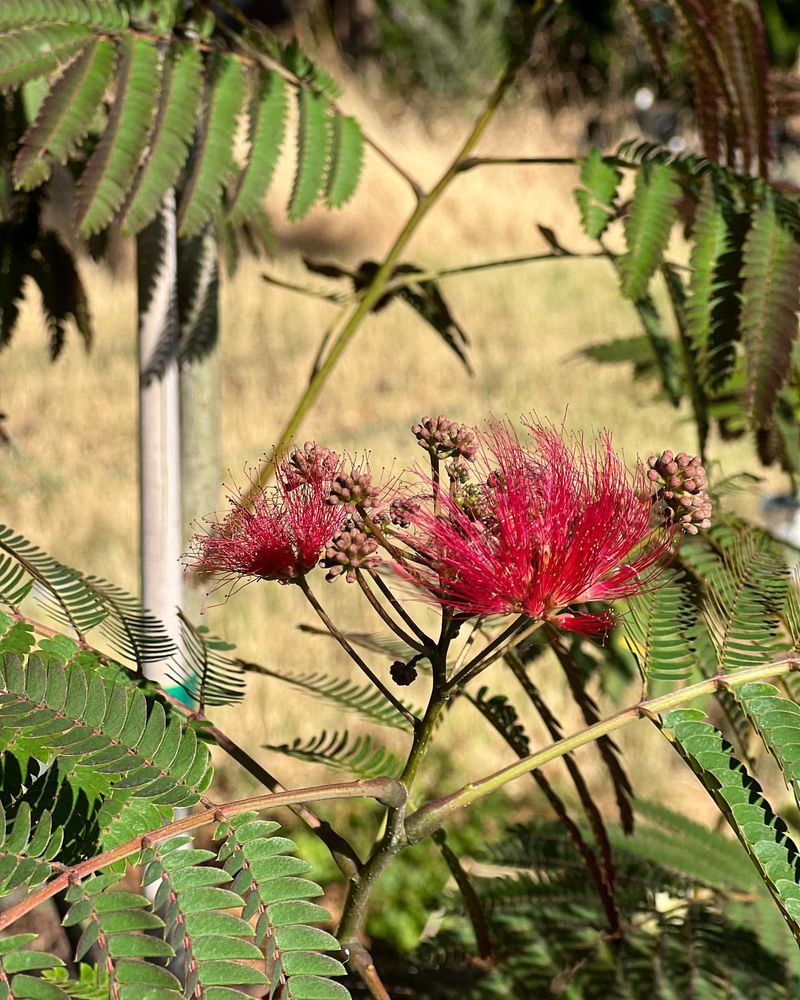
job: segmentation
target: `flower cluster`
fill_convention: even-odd
[[[532,442],[524,446],[508,428],[497,426],[481,437],[482,448],[476,463],[476,482],[420,507],[414,515],[405,540],[422,561],[394,566],[401,575],[433,599],[468,616],[522,614],[575,631],[604,631],[610,623],[609,615],[571,611],[569,606],[594,601],[612,601],[635,593],[657,576],[672,538],[672,529],[659,525],[643,467],[630,475],[604,435],[589,449],[579,437],[567,440],[554,428],[528,424]]]
[[[705,471],[699,458],[665,451],[629,473],[605,434],[588,444],[551,426],[527,423],[528,441],[523,441],[505,424],[481,432],[442,417],[427,417],[411,429],[419,442],[434,458],[434,469],[424,482],[380,488],[366,469],[351,462],[346,468],[336,453],[310,442],[292,451],[278,467],[276,485],[231,497],[232,510],[195,540],[193,567],[200,572],[291,582],[300,580],[318,564],[327,569],[326,580],[355,582],[360,571],[374,572],[382,561],[381,549],[389,552],[393,569],[426,598],[464,617],[517,614],[571,631],[604,632],[613,621],[609,611],[586,610],[587,602],[610,602],[633,594],[654,582],[680,529],[692,533],[709,526],[711,510]],[[438,460],[446,459],[447,486],[439,480]]]
[[[443,416],[438,417],[427,417],[411,428],[420,446],[438,459],[460,457],[470,462],[477,452],[479,444],[475,429],[450,420]]]
[[[200,574],[217,574],[234,579],[250,577],[287,583],[301,578],[315,567],[325,546],[340,528],[346,516],[344,507],[329,504],[333,479],[340,469],[340,461],[336,453],[307,444],[302,448],[293,450],[288,459],[279,466],[276,485],[265,488],[255,487],[247,493],[237,491],[229,497],[231,508],[224,518],[211,521],[207,531],[194,537],[191,553],[191,567]]]

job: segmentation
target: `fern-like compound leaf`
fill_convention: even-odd
[[[89,43],[65,69],[44,98],[36,120],[21,139],[20,146],[14,165],[14,179],[17,186],[27,189],[35,188],[50,176],[50,159],[64,164],[90,130],[92,121],[110,81],[115,66],[116,52],[114,44],[108,39],[97,39]]]
[[[748,383],[747,392],[750,416],[755,428],[769,425],[779,390],[786,381],[793,347],[797,336],[797,311],[800,306],[800,246],[795,235],[782,221],[771,198],[766,197],[755,214],[743,248],[741,330],[746,350]]]
[[[781,550],[765,532],[731,530],[723,524],[711,533],[716,549],[710,566],[706,563],[706,598],[704,606],[711,636],[716,648],[720,668],[727,672],[765,662],[780,649],[778,634],[788,595],[788,571]]]
[[[112,106],[107,127],[80,177],[78,188],[78,212],[80,231],[86,237],[105,228],[123,204],[149,136],[160,85],[160,58],[158,49],[147,39],[126,35],[118,41],[120,53],[115,99]]]
[[[732,749],[720,732],[707,722],[704,712],[694,709],[669,711],[663,718],[663,731],[695,773],[733,829],[779,907],[795,937],[800,941],[800,866],[797,848],[788,833],[785,823],[776,815],[763,795],[761,787],[732,753]]]
[[[275,678],[339,707],[358,714],[368,721],[393,728],[408,730],[409,722],[371,683],[360,685],[346,679],[333,677],[314,671],[300,673],[282,672],[245,661],[240,661],[245,671]],[[420,712],[418,708],[404,701],[405,707],[414,714]]]
[[[0,896],[4,896],[22,886],[31,889],[45,882],[51,875],[54,869],[51,863],[56,859],[63,841],[64,832],[62,827],[54,826],[51,814],[47,810],[37,816],[35,827],[31,822],[31,809],[28,802],[22,801],[18,807],[13,819],[7,821],[4,810],[0,805]]]
[[[79,24],[57,24],[44,27],[36,27],[0,34],[0,92],[4,92],[51,72],[68,63],[93,37],[92,32]]]
[[[261,74],[256,83],[256,90],[251,105],[249,116],[249,137],[250,149],[247,162],[240,178],[229,216],[230,223],[237,224],[251,216],[269,189],[284,141],[288,108],[287,88],[284,79],[276,73]]]
[[[683,382],[679,368],[673,342],[666,334],[660,313],[653,299],[648,293],[634,301],[634,306],[649,342],[660,373],[663,389],[673,406],[679,406],[683,393]]]
[[[179,611],[184,656],[181,665],[170,672],[170,678],[180,686],[198,706],[201,712],[209,705],[229,705],[241,701],[244,696],[244,672],[239,662],[224,655],[224,651],[232,650],[234,646],[208,634],[208,628],[195,626]]]
[[[219,826],[214,839],[223,842],[218,855],[231,879],[231,889],[246,898],[241,916],[246,922],[255,918],[255,944],[268,950],[272,964],[270,997],[284,997],[304,1000],[348,1000],[350,993],[332,978],[346,974],[342,963],[325,952],[338,951],[339,945],[335,938],[310,924],[329,919],[326,909],[310,901],[322,894],[322,889],[315,882],[303,877],[310,868],[305,862],[293,856],[296,847],[290,839],[275,836],[280,824],[258,819],[252,813],[241,815]]]
[[[194,46],[187,44],[176,44],[165,54],[160,100],[149,141],[149,150],[134,183],[133,190],[122,217],[122,230],[129,234],[136,234],[154,218],[162,202],[165,192],[175,185],[188,155],[189,146],[196,127],[197,113],[201,96],[203,65],[201,55]]]
[[[736,359],[736,342],[739,326],[741,280],[740,276],[742,231],[732,204],[728,206],[710,177],[704,183],[693,226],[690,262],[689,292],[686,308],[687,331],[695,352],[700,383],[711,390],[717,389],[729,377]]]
[[[639,169],[636,174],[635,191],[624,224],[628,252],[617,259],[623,294],[633,300],[641,299],[646,295],[650,279],[661,264],[668,244],[672,226],[677,217],[677,204],[682,192],[672,166],[662,163],[654,163]]]
[[[694,664],[694,641],[696,634],[696,607],[684,578],[677,572],[668,572],[658,586],[644,591],[627,601],[630,614],[623,616],[623,626],[628,643],[645,678],[671,682],[686,681]]]
[[[62,661],[34,654],[24,660],[16,653],[3,653],[0,662],[0,746],[23,758],[33,757],[46,763],[54,760],[93,794],[133,796],[161,805],[186,806],[196,803],[212,778],[208,750],[191,729],[184,730],[178,716],[168,718],[159,702],[149,702],[141,691],[127,683],[108,681],[76,662],[67,668]]]
[[[36,254],[31,257],[29,264],[29,274],[38,287],[41,295],[44,318],[50,339],[50,356],[53,361],[59,356],[65,342],[68,321],[74,322],[87,350],[91,345],[93,333],[86,291],[83,286],[73,255],[55,231],[49,229],[40,235]]]
[[[303,218],[315,203],[322,191],[328,164],[331,136],[330,119],[327,102],[323,96],[306,89],[298,91],[298,111],[299,117],[297,143],[297,166],[288,208],[288,217],[294,221]]]
[[[192,848],[191,837],[177,837],[163,844],[144,848],[140,861],[145,867],[142,884],[154,887],[154,908],[166,915],[165,939],[183,951],[185,990],[192,995],[213,996],[216,988],[224,988],[223,996],[247,996],[234,988],[239,985],[265,986],[270,981],[259,968],[239,963],[263,963],[262,951],[253,943],[254,931],[244,920],[225,911],[244,907],[242,896],[231,887],[232,876],[221,867],[203,865],[216,856],[213,851]]]
[[[112,0],[6,0],[0,7],[0,30],[6,31],[17,28],[28,28],[41,25],[69,23],[88,26],[103,32],[115,32],[124,29],[129,24],[128,9]]]
[[[354,118],[336,112],[333,117],[331,159],[326,185],[325,200],[328,208],[338,208],[348,202],[352,197],[357,187],[362,169],[364,154],[363,136],[360,127]]]
[[[233,167],[233,148],[238,122],[245,96],[245,70],[240,60],[227,56],[220,56],[215,64],[204,124],[198,134],[193,166],[184,191],[178,215],[179,232],[183,235],[194,235],[209,220],[219,203],[222,189]]]
[[[590,238],[597,239],[603,234],[615,214],[618,188],[622,178],[622,172],[606,160],[597,148],[593,147],[585,158],[580,161],[580,179],[583,187],[574,189],[574,196],[579,209],[584,230]]]
[[[348,730],[328,732],[324,729],[320,734],[305,741],[298,737],[290,744],[267,744],[264,748],[308,762],[324,764],[335,769],[345,771],[359,778],[368,779],[380,776],[397,777],[402,769],[402,764],[394,755],[375,743],[368,734],[351,739]]]

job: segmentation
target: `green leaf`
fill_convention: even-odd
[[[779,217],[773,200],[767,196],[755,214],[743,248],[741,327],[747,362],[747,397],[750,417],[755,427],[765,427],[770,421],[778,393],[788,375],[793,346],[797,335],[797,311],[800,306],[800,247],[795,236]]]
[[[593,146],[587,156],[580,161],[580,178],[583,188],[576,188],[573,193],[580,212],[582,225],[587,235],[593,239],[599,239],[616,213],[617,192],[623,173],[603,157],[599,149]]]
[[[789,836],[785,823],[776,815],[764,797],[760,786],[733,754],[731,746],[714,727],[707,722],[701,710],[673,710],[663,717],[663,731],[698,777],[736,834],[776,902],[796,939],[800,940],[800,873],[797,848]]]
[[[686,579],[678,572],[671,571],[662,576],[657,587],[646,589],[627,601],[631,614],[622,618],[626,637],[644,678],[673,682],[686,681],[694,664],[694,643],[697,627],[696,607]]]
[[[81,175],[78,186],[78,214],[80,231],[85,237],[98,232],[107,226],[124,202],[148,139],[160,88],[159,50],[149,39],[126,35],[119,40],[119,66],[115,97],[105,131]]]
[[[341,732],[335,731],[329,735],[324,729],[320,734],[304,741],[299,736],[290,744],[266,744],[265,748],[299,759],[314,763],[323,763],[331,767],[365,779],[383,775],[397,777],[402,769],[402,763],[384,748],[376,745],[370,735],[359,736],[352,740],[347,730]]]
[[[730,376],[736,357],[736,342],[739,334],[741,245],[744,238],[741,221],[727,197],[718,191],[713,179],[709,177],[704,180],[692,231],[692,247],[690,255],[689,290],[686,307],[686,321],[687,333],[695,351],[700,382],[709,389],[716,389]]]
[[[235,225],[252,215],[255,208],[259,206],[270,186],[279,157],[284,139],[288,106],[286,84],[278,73],[260,74],[256,84],[256,91],[251,105],[249,117],[249,135],[250,149],[246,165],[241,175],[228,220]]]
[[[48,74],[65,63],[92,40],[92,32],[78,24],[54,24],[43,27],[32,27],[0,34],[0,92],[5,92],[26,82]]]
[[[261,665],[241,661],[244,671],[276,678],[339,707],[357,713],[367,720],[386,726],[399,729],[409,729],[409,724],[406,718],[397,711],[372,684],[358,685],[346,679],[332,677],[316,672],[307,672],[295,674],[290,672],[280,672]],[[419,711],[413,706],[405,704],[413,712]]]
[[[156,215],[166,192],[175,185],[188,155],[189,145],[195,130],[203,80],[203,64],[200,52],[191,44],[176,44],[171,46],[164,58],[160,100],[149,142],[149,152],[135,180],[132,194],[122,216],[122,228],[125,233],[133,235],[142,230]]]
[[[328,208],[339,208],[351,199],[357,187],[363,165],[364,149],[363,136],[359,125],[353,117],[344,116],[337,111],[333,116],[331,158],[326,185],[326,203]]]
[[[204,125],[198,134],[193,166],[186,184],[178,215],[178,224],[181,235],[194,235],[211,218],[219,202],[222,188],[233,167],[233,149],[237,126],[245,95],[245,76],[242,61],[228,56],[219,56],[215,64]]]
[[[681,193],[674,169],[669,165],[662,163],[653,163],[640,168],[636,173],[635,190],[624,224],[627,247],[627,252],[616,260],[620,272],[622,292],[627,298],[636,301],[646,296],[651,277],[660,266],[669,241],[672,226],[677,216],[677,206]]]
[[[307,89],[299,89],[298,94],[298,111],[299,117],[297,154],[298,158],[293,187],[288,206],[289,220],[297,221],[306,215],[321,193],[328,163],[331,135],[328,103],[324,97]]]

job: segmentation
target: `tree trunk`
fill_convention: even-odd
[[[178,357],[177,252],[175,197],[172,191],[167,194],[157,217],[137,238],[138,343],[139,363],[140,555],[142,601],[147,608],[162,621],[177,644],[181,641],[176,610],[182,603],[180,441]],[[149,665],[148,675],[166,686],[166,662]]]

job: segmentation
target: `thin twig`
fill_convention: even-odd
[[[388,586],[382,579],[379,573],[373,570],[367,570],[370,576],[397,613],[402,619],[408,627],[412,629],[418,637],[427,647],[433,644],[433,641],[405,610],[402,606],[401,602],[397,599]]]
[[[370,604],[384,623],[405,643],[418,652],[424,652],[426,647],[420,643],[401,628],[390,616],[372,591],[363,574],[360,570],[356,570],[356,578],[360,588]]]
[[[352,294],[339,292],[325,293],[307,286],[294,283],[278,277],[267,272],[261,272],[261,278],[264,282],[285,290],[293,291],[315,299],[326,301],[333,304],[341,304],[353,299]]]
[[[463,686],[503,655],[510,642],[518,642],[523,636],[528,634],[536,628],[541,627],[541,622],[532,623],[527,615],[520,615],[505,629],[500,633],[458,673],[452,675],[447,686],[451,689]]]
[[[307,581],[301,577],[297,584],[330,633],[361,670],[395,708],[416,728],[419,724],[417,717],[394,696],[360,656],[347,639],[330,618],[309,587]]]
[[[654,698],[646,698],[540,750],[484,778],[471,782],[452,794],[428,803],[406,818],[406,832],[409,842],[414,843],[428,836],[441,827],[451,813],[467,806],[501,788],[511,781],[596,740],[643,718],[655,716],[714,692],[719,687],[736,688],[750,682],[781,676],[798,668],[798,659],[794,657],[785,660],[743,669],[733,674],[720,674],[689,686]]]

